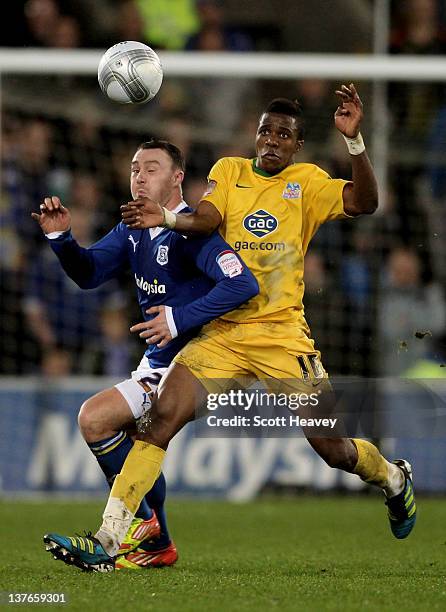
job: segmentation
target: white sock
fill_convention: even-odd
[[[133,519],[134,515],[125,505],[123,501],[117,498],[111,497],[108,501],[103,514],[103,521],[101,526],[95,535],[107,553],[112,557],[116,555],[119,549],[121,543],[125,537]]]
[[[388,498],[394,497],[403,491],[405,483],[405,476],[401,468],[395,464],[387,461],[387,464],[389,472],[389,485],[383,489],[385,494]]]

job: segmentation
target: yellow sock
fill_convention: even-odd
[[[380,453],[378,449],[374,445],[367,441],[360,439],[351,439],[357,448],[358,456],[358,460],[353,472],[359,476],[364,481],[373,484],[385,489],[389,486],[389,463]]]
[[[141,501],[145,495],[152,487],[158,477],[165,454],[164,450],[152,444],[136,440],[126,459],[120,474],[116,476],[110,494],[110,498],[117,498],[121,500],[129,511],[134,514],[137,510]]]

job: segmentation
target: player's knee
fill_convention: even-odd
[[[78,416],[78,425],[82,435],[87,442],[98,440],[105,436],[104,426],[100,417],[100,408],[94,398],[89,398],[81,406]]]
[[[89,400],[86,400],[81,406],[78,415],[78,426],[81,433],[84,438],[87,439],[91,426],[91,413],[89,405]]]
[[[160,401],[155,399],[150,410],[150,419],[145,431],[140,433],[139,437],[161,448],[167,448],[170,441],[184,424],[184,422],[178,409],[178,402],[174,402],[167,399]]]
[[[170,441],[174,436],[177,430],[174,408],[169,405],[163,405],[155,406],[152,419],[153,424],[152,431],[152,435],[160,447],[166,447]]]

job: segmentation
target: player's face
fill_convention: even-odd
[[[139,198],[146,197],[164,206],[170,199],[173,193],[181,184],[183,177],[183,172],[174,166],[170,157],[163,149],[139,149],[135,154],[131,163],[130,187],[132,196],[134,200]]]
[[[285,115],[273,113],[265,113],[261,116],[258,128],[256,138],[257,167],[271,174],[276,174],[293,162],[294,154],[301,148],[303,141],[298,140],[297,122],[296,118]]]

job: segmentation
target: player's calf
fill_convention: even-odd
[[[330,467],[340,469],[349,472],[353,472],[357,463],[358,455],[356,448],[352,441],[348,438],[308,438],[309,443],[318,454]]]

